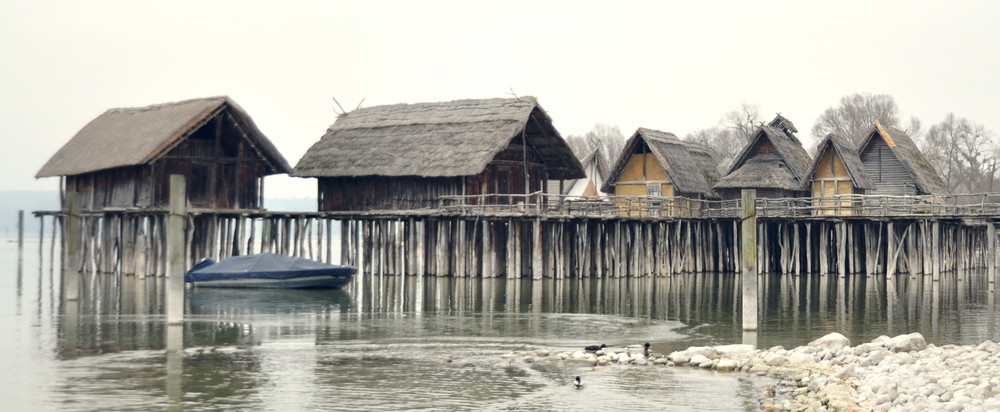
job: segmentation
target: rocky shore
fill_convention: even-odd
[[[893,337],[882,336],[872,341],[852,346],[849,339],[838,333],[833,333],[794,349],[779,347],[757,350],[752,345],[729,345],[706,347],[693,347],[665,355],[645,355],[642,349],[605,350],[594,352],[559,353],[550,358],[573,364],[592,366],[618,364],[679,366],[693,367],[725,373],[743,373],[765,375],[777,380],[779,384],[761,394],[758,400],[762,410],[801,411],[1000,411],[1000,344],[990,341],[974,346],[941,345],[927,344],[923,336],[915,333]],[[519,355],[525,363],[549,357],[547,350]]]

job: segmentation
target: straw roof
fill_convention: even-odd
[[[835,150],[843,163],[851,179],[853,186],[864,189],[875,189],[875,185],[865,171],[864,166],[857,151],[842,137],[834,133],[830,133],[821,141],[817,147],[816,155],[810,168],[809,177],[815,176],[816,169],[824,153],[828,150]],[[809,179],[804,179],[803,186],[806,190],[809,190]]]
[[[292,175],[303,177],[403,176],[439,177],[468,176],[481,173],[491,160],[523,131],[530,147],[544,162],[550,179],[573,179],[586,177],[581,164],[533,96],[508,99],[459,100],[450,102],[387,105],[358,109],[340,116],[321,139],[311,147],[298,163]]]
[[[875,125],[862,142],[857,150],[859,154],[867,151],[875,138],[883,139],[903,166],[911,176],[918,187],[922,192],[930,194],[938,194],[946,192],[944,183],[937,171],[920,152],[913,140],[902,131],[896,128],[884,126],[876,120]]]
[[[800,191],[809,170],[812,160],[793,133],[795,129],[791,122],[779,115],[769,123],[781,127],[780,129],[769,125],[761,125],[751,141],[736,157],[725,176],[719,182],[714,188],[768,188]],[[765,142],[770,142],[776,149],[776,153],[757,153],[756,148]],[[754,158],[761,158],[752,164],[753,169],[740,173],[735,173]],[[768,177],[765,172],[770,168],[774,173]]]
[[[178,143],[212,119],[224,113],[229,113],[254,149],[271,167],[270,174],[290,172],[291,167],[274,146],[261,132],[244,110],[225,95],[135,108],[118,108],[110,109],[87,124],[56,153],[37,173],[36,178],[75,175],[113,168],[146,164],[154,161],[174,148]]]
[[[712,196],[711,189],[703,170],[699,167],[705,164],[704,157],[708,152],[702,153],[697,150],[698,146],[692,143],[681,141],[674,134],[646,128],[639,128],[627,142],[612,171],[601,190],[608,193],[613,192],[614,185],[626,167],[632,155],[644,141],[649,147],[650,151],[664,168],[674,187],[675,192],[702,194]],[[697,153],[692,155],[692,146]]]

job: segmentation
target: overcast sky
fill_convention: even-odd
[[[115,1],[0,1],[0,143],[0,190],[56,190],[58,178],[33,179],[40,167],[85,124],[111,107],[129,107],[226,94],[243,107],[293,166],[335,119],[333,96],[346,108],[392,104],[509,96],[509,92],[536,96],[563,136],[586,133],[596,122],[617,125],[627,137],[641,126],[685,135],[697,129],[715,126],[723,114],[744,102],[760,105],[764,118],[779,112],[794,122],[809,147],[815,144],[809,131],[819,114],[846,95],[863,91],[894,95],[904,117],[917,116],[926,128],[953,112],[1000,132],[1000,2],[717,2],[529,1],[387,2]],[[315,197],[315,182],[287,177],[266,181],[268,197]]]

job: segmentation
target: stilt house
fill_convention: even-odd
[[[718,179],[713,161],[709,151],[689,142],[680,141],[674,134],[651,129],[639,128],[627,142],[601,190],[619,196],[633,196],[673,198],[659,206],[650,203],[649,199],[642,200],[642,205],[618,205],[629,215],[640,215],[639,210],[655,205],[660,211],[657,215],[680,216],[692,216],[696,214],[697,202],[691,202],[676,198],[703,199],[715,197],[709,182],[713,182]],[[619,198],[620,202],[629,200]]]
[[[797,130],[789,120],[779,115],[775,119],[758,129],[751,140],[736,157],[725,175],[714,188],[721,198],[727,200],[740,198],[740,190],[745,189],[756,189],[758,198],[783,198],[808,196],[808,192],[804,190],[811,159],[796,136]]]
[[[849,195],[862,194],[875,188],[871,180],[865,172],[864,166],[856,151],[841,136],[831,133],[826,136],[817,147],[816,155],[812,164],[807,185],[812,195],[815,207],[813,215],[849,215],[854,214],[853,208],[858,202]]]
[[[525,201],[525,197],[508,195],[544,192],[549,180],[579,179],[585,177],[581,163],[553,125],[550,118],[532,96],[508,99],[461,100],[441,103],[398,104],[358,109],[340,116],[323,137],[308,150],[294,170],[293,176],[318,178],[318,206],[321,211],[389,210],[438,207],[442,195],[487,195],[471,202],[504,203]]]
[[[585,178],[566,181],[549,181],[548,194],[561,194],[569,197],[569,199],[588,198],[597,199],[607,195],[600,191],[609,173],[608,166],[603,156],[597,147],[581,159],[581,163],[586,175]],[[551,199],[549,203],[558,202],[559,199]]]
[[[218,209],[256,209],[262,207],[263,176],[291,172],[291,167],[265,135],[258,129],[247,113],[228,97],[210,97],[144,107],[110,109],[87,124],[46,163],[37,174],[35,178],[61,176],[65,180],[60,184],[64,191],[78,191],[82,210],[163,208],[169,204],[169,175],[176,174],[186,175],[188,207]]]
[[[882,126],[877,120],[874,127],[860,145],[858,151],[866,172],[873,182],[874,189],[865,192],[870,195],[914,195],[941,194],[945,192],[943,181],[938,173],[922,154],[912,140],[903,132],[895,128]]]

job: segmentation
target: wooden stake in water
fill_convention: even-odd
[[[63,255],[62,286],[63,298],[68,301],[76,301],[79,297],[82,244],[82,220],[80,212],[79,193],[75,191],[69,191],[66,195],[67,216],[65,226],[66,230],[65,247]]]
[[[184,175],[170,175],[170,183],[169,210],[167,236],[166,304],[167,320],[168,324],[177,324],[183,322],[184,304],[184,285],[185,239],[186,207],[186,181]]]
[[[756,246],[757,240],[757,223],[755,206],[756,196],[756,191],[752,189],[743,189],[741,193],[742,197],[742,209],[741,213],[742,229],[742,268],[741,277],[743,330],[757,330],[758,324],[758,310],[757,305],[758,293],[757,250]]]

